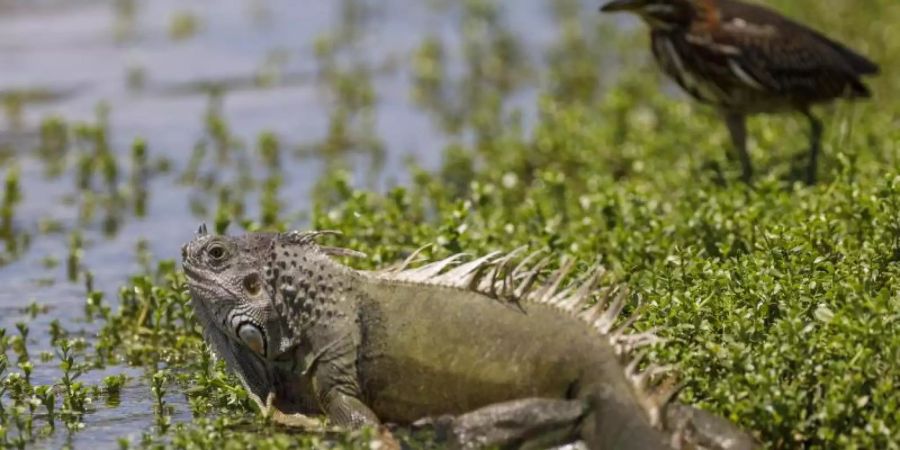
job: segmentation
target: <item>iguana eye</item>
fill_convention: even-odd
[[[241,341],[249,348],[256,353],[264,357],[266,353],[265,346],[265,340],[262,331],[254,324],[246,322],[240,325],[239,325],[237,334]]]
[[[207,254],[212,260],[216,261],[220,261],[225,258],[226,254],[226,249],[224,245],[217,243],[215,243],[210,245],[207,249]]]

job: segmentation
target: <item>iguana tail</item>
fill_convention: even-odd
[[[593,285],[599,278],[602,269],[594,269],[595,274],[574,283],[555,296],[555,304],[592,325],[599,333],[598,338],[609,344],[599,347],[604,353],[596,356],[593,373],[580,396],[588,401],[590,411],[582,421],[580,437],[592,449],[672,449],[751,450],[761,447],[752,436],[727,420],[707,412],[675,401],[680,389],[668,375],[670,367],[651,364],[641,370],[644,353],[641,348],[660,342],[653,331],[633,332],[631,328],[638,315],[632,315],[620,325],[615,325],[627,298],[625,288],[605,288],[594,304],[588,307],[585,292],[597,292]]]
[[[725,419],[702,410],[675,402],[668,404],[665,409],[665,422],[660,424],[652,424],[642,417],[622,413],[633,409],[608,395],[595,395],[590,397],[590,412],[583,420],[578,437],[592,450],[611,449],[622,450],[663,449],[753,450],[761,447],[753,437]]]

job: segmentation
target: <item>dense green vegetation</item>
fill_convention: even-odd
[[[714,112],[686,101],[658,72],[650,58],[645,29],[621,30],[599,16],[586,22],[584,6],[574,1],[550,1],[559,27],[557,45],[536,61],[505,26],[499,2],[468,0],[462,8],[464,71],[447,70],[448,44],[428,36],[405,63],[413,70],[412,96],[450,138],[439,171],[429,171],[410,164],[411,183],[382,190],[371,189],[353,176],[353,159],[362,153],[376,167],[386,152],[373,127],[373,106],[381,99],[369,80],[375,69],[353,59],[354,21],[364,14],[356,2],[345,2],[345,26],[317,42],[321,86],[335,98],[327,138],[290,153],[274,134],[263,134],[254,145],[235,145],[227,121],[215,108],[221,91],[214,88],[206,121],[209,147],[198,146],[189,160],[174,162],[151,158],[143,141],[118,153],[108,148],[106,122],[76,125],[49,118],[42,129],[41,148],[50,162],[71,146],[76,163],[65,167],[47,163],[48,172],[73,172],[81,189],[96,194],[79,197],[85,224],[114,228],[124,207],[134,218],[145,215],[144,176],[171,176],[190,188],[195,214],[224,232],[304,226],[343,231],[332,243],[365,252],[370,259],[347,262],[363,269],[391,262],[428,243],[427,255],[436,258],[459,252],[478,254],[524,246],[579,258],[581,271],[599,259],[612,271],[608,281],[629,285],[632,311],[639,310],[638,330],[654,328],[667,342],[654,348],[648,360],[674,364],[686,386],[680,399],[725,416],[752,431],[770,448],[900,448],[900,97],[900,33],[900,4],[893,0],[815,2],[776,0],[767,3],[846,39],[881,63],[884,74],[871,82],[876,97],[866,103],[842,103],[818,110],[827,126],[819,185],[804,186],[806,123],[800,116],[758,117],[751,122],[751,152],[759,174],[751,186],[739,181],[739,164],[726,158],[727,133]],[[138,442],[121,441],[121,446],[207,448],[365,446],[369,433],[301,435],[265,423],[244,392],[207,350],[194,321],[175,253],[156,263],[139,247],[137,254],[146,270],[123,282],[117,301],[105,299],[80,261],[83,245],[80,230],[62,230],[48,221],[41,233],[68,232],[71,251],[58,257],[70,267],[71,278],[86,285],[85,318],[99,324],[96,337],[52,325],[49,330],[30,330],[27,324],[0,331],[0,446],[25,447],[52,433],[77,432],[93,408],[116,408],[122,387],[135,383],[123,368],[135,366],[154,403],[155,426]],[[328,170],[317,183],[312,210],[297,210],[282,185],[287,176],[278,161],[312,155],[325,160]],[[0,197],[0,237],[6,244],[0,259],[12,261],[34,237],[12,225],[21,197],[18,166],[9,163]],[[538,90],[537,117],[527,121],[511,104],[517,92]],[[32,384],[30,374],[36,364],[58,366],[62,377],[52,385]],[[176,422],[166,396],[174,392],[187,396],[192,420]],[[29,353],[28,334],[50,333],[53,352]],[[112,374],[86,383],[79,378],[112,367]],[[45,313],[38,304],[30,305],[33,316]]]

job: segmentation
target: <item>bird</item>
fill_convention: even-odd
[[[747,117],[751,115],[799,111],[808,120],[810,129],[809,158],[806,174],[806,183],[815,184],[824,123],[811,111],[811,106],[843,98],[855,99],[872,97],[862,78],[867,75],[876,75],[880,70],[878,65],[859,53],[813,29],[764,6],[736,0],[612,0],[599,8],[602,13],[627,12],[638,15],[650,28],[652,53],[660,68],[694,99],[719,109],[728,129],[733,146],[741,163],[743,179],[749,183],[753,175],[753,166],[747,151]]]

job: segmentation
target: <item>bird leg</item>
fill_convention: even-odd
[[[752,162],[747,151],[746,136],[747,136],[746,125],[746,119],[743,114],[731,112],[725,112],[724,115],[725,122],[729,131],[734,149],[740,161],[742,168],[742,177],[745,182],[750,182],[753,174]]]
[[[816,183],[816,178],[818,160],[821,144],[821,139],[823,132],[823,124],[809,109],[805,109],[803,113],[809,121],[810,125],[810,157],[807,172],[807,182],[810,186]]]

